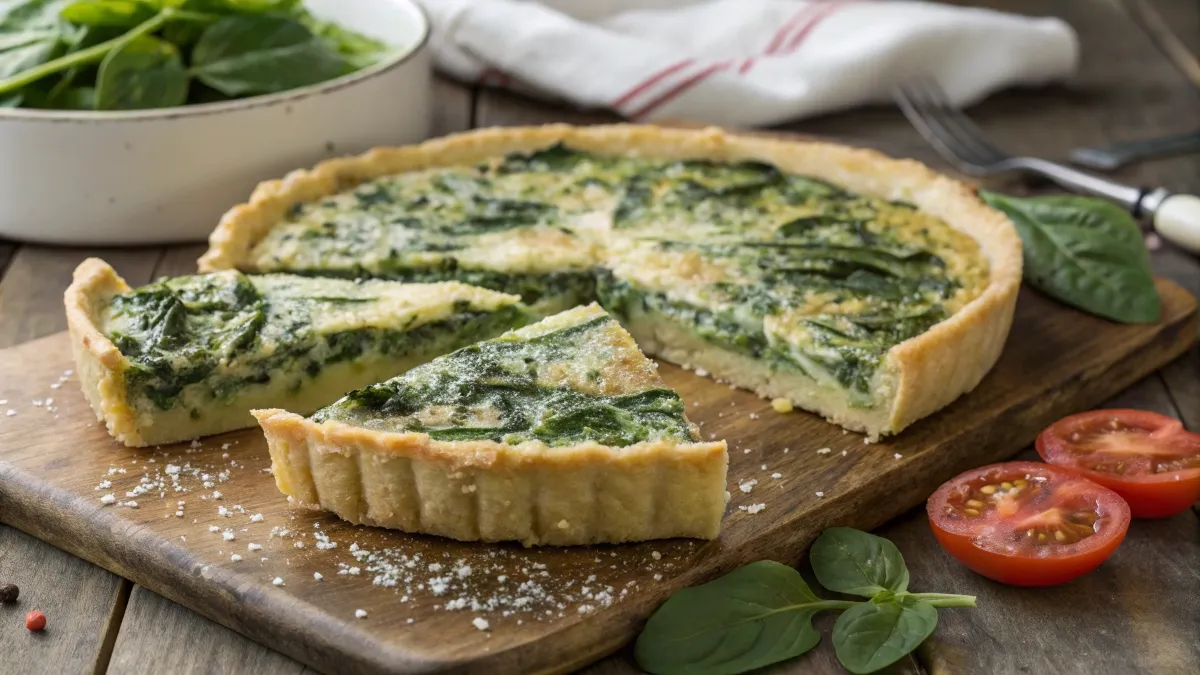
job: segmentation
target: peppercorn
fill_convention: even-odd
[[[30,612],[26,615],[26,626],[28,630],[36,632],[43,630],[46,626],[47,621],[46,617],[42,612],[34,610]]]
[[[16,602],[19,595],[19,588],[14,584],[7,584],[0,587],[0,603],[5,604]]]

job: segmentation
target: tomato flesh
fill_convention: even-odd
[[[1076,472],[1120,494],[1129,504],[1133,516],[1140,518],[1160,518],[1177,514],[1200,500],[1200,434],[1188,432],[1177,419],[1147,411],[1115,409],[1091,411],[1063,418],[1042,432],[1036,442],[1038,453],[1047,462]]]
[[[941,486],[927,501],[927,511],[935,537],[946,552],[977,573],[1003,583],[1026,586],[1046,586],[1068,582],[1097,568],[1122,542],[1130,522],[1130,508],[1118,494],[1062,468],[1031,462],[1011,462],[983,467],[961,474]]]

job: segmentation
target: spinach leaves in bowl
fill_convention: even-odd
[[[89,110],[127,110],[170,107],[274,93],[323,82],[372,65],[392,51],[388,45],[310,14],[299,0],[0,0],[0,107]]]

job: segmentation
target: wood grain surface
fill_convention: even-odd
[[[986,132],[1003,139],[1007,150],[1057,158],[1074,148],[1191,130],[1200,122],[1200,90],[1164,56],[1166,39],[1182,43],[1192,56],[1200,52],[1200,4],[1190,0],[1136,0],[1163,18],[1153,26],[1132,23],[1121,11],[1122,0],[956,0],[1008,11],[1061,16],[1079,33],[1083,57],[1079,73],[1063,86],[998,92],[970,111]],[[46,565],[59,554],[52,545],[27,537],[16,547],[3,535],[13,530],[0,524],[0,582],[17,582],[24,588],[19,612],[0,613],[0,653],[4,672],[105,673],[108,655],[94,650],[95,661],[77,657],[79,633],[97,642],[117,640],[111,662],[137,665],[144,672],[170,653],[170,673],[218,673],[217,665],[252,663],[260,675],[296,672],[304,667],[281,655],[269,662],[256,656],[264,647],[136,585],[134,595],[144,594],[173,609],[170,614],[124,610],[130,582],[117,582],[125,593],[111,598],[99,585],[76,583],[80,576],[118,577],[75,557],[72,565]],[[931,639],[902,672],[971,673],[1025,673],[1049,671],[1038,666],[1053,663],[1060,673],[1120,675],[1131,672],[1173,675],[1200,672],[1200,659],[1180,670],[1128,668],[1129,660],[1109,667],[1102,654],[1077,655],[1072,646],[1084,630],[1106,637],[1110,654],[1169,653],[1177,647],[1168,640],[1178,629],[1136,633],[1126,629],[1128,600],[1115,601],[1129,590],[1105,586],[1090,575],[1070,585],[1076,592],[1065,598],[1014,589],[971,611],[996,630],[960,632],[953,643]],[[0,281],[0,338],[0,348],[60,329],[61,307],[57,302],[29,302],[31,294],[62,291],[66,280],[58,270],[71,270],[84,255],[80,250],[31,247],[0,242],[0,276],[15,251],[36,251],[34,270]],[[442,79],[437,88],[436,133],[496,123],[612,121],[614,117],[575,111]],[[786,129],[829,135],[948,169],[895,111],[883,107],[861,109],[786,125]],[[1129,391],[1143,394],[1131,402],[1125,395],[1102,406],[1158,401],[1171,403],[1162,411],[1179,417],[1193,430],[1200,430],[1200,349],[1193,349]],[[940,549],[905,539],[927,531],[923,509],[916,509],[876,531],[899,542],[914,573],[914,583],[933,590],[956,590],[978,582],[976,576],[945,558]],[[1112,175],[1122,181],[1200,193],[1200,157],[1186,156],[1132,165]],[[1191,552],[1186,567],[1197,571],[1200,561],[1200,518],[1189,512],[1167,536],[1141,539],[1135,563],[1170,558],[1176,551]],[[1200,295],[1200,262],[1168,245],[1150,254],[1156,272]],[[71,633],[51,632],[43,642],[27,634],[20,619],[28,609],[40,606],[49,610],[52,629],[62,618],[59,611],[71,612]],[[827,637],[811,655],[770,669],[769,673],[845,673],[832,658],[818,658],[830,646]],[[1193,629],[1200,595],[1175,595],[1165,604],[1181,610],[1156,614],[1162,624]],[[168,272],[170,252],[124,249],[95,252],[111,259],[128,254],[148,260],[156,275]],[[639,672],[625,650],[587,669],[608,675]],[[1045,192],[1047,185],[1006,178],[989,186],[1015,191]],[[171,273],[192,271],[195,255],[183,253]],[[941,656],[948,648],[974,655],[973,661]],[[110,612],[82,612],[75,608],[108,603]],[[1014,615],[1012,602],[1033,610],[1030,617]],[[1142,594],[1157,598],[1162,585],[1154,584]],[[1082,611],[1089,618],[1087,627],[1070,618]],[[117,639],[118,631],[135,633],[138,639]],[[170,631],[160,630],[157,621],[169,621]],[[1003,658],[1007,653],[1024,655],[1022,660]]]
[[[464,543],[345,524],[330,515],[290,508],[275,488],[261,431],[252,429],[149,451],[120,447],[94,419],[72,376],[67,336],[61,333],[0,352],[0,394],[18,413],[0,420],[0,515],[5,521],[119,574],[318,669],[330,672],[423,672],[450,668],[467,672],[558,672],[586,664],[624,644],[640,621],[670,592],[758,558],[795,563],[822,528],[835,524],[871,529],[921,502],[938,483],[964,469],[1011,456],[1052,420],[1096,404],[1173,359],[1196,342],[1196,299],[1172,282],[1160,281],[1164,320],[1154,325],[1118,325],[1076,312],[1031,291],[1023,291],[1005,353],[980,386],[946,410],[877,445],[804,413],[774,414],[767,401],[664,363],[663,378],[682,394],[704,437],[730,440],[730,505],[718,541],[667,540],[633,545],[536,549]],[[393,589],[371,583],[390,574],[401,579]],[[455,603],[502,603],[482,612]],[[115,494],[118,504],[103,505],[104,494]],[[477,617],[491,624],[485,631],[472,624]]]

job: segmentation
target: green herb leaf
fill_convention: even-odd
[[[192,56],[193,73],[207,85],[229,96],[270,93],[306,86],[338,77],[353,70],[353,66],[298,21],[275,15],[250,16],[227,16],[206,29],[194,48]]]
[[[1108,319],[1128,323],[1147,323],[1157,321],[1160,314],[1160,304],[1140,230],[1129,214],[1105,200],[1073,196],[1018,198],[980,190],[981,199],[1008,215],[1013,222],[1023,242],[1025,278],[1034,287],[1068,304]]]
[[[155,6],[140,0],[78,0],[63,9],[61,13],[62,18],[77,25],[131,28],[152,18],[159,10]]]
[[[872,597],[884,590],[899,593],[907,591],[909,576],[903,557],[895,545],[888,540],[856,529],[835,526],[824,531],[813,544],[809,557],[815,574],[820,584],[829,590],[867,597]]]
[[[873,601],[861,603],[842,613],[836,621],[833,632],[833,640],[836,653],[843,666],[856,675],[875,672],[897,661],[912,651],[932,633],[937,624],[937,610],[927,602],[909,598],[893,599],[878,603]]]
[[[98,110],[126,110],[180,106],[187,98],[188,78],[177,49],[168,42],[142,35],[108,54],[102,62],[97,80],[95,105]]]
[[[356,32],[346,29],[335,23],[313,17],[306,14],[299,19],[316,35],[322,39],[352,64],[354,68],[359,69],[373,65],[389,52],[389,47],[382,42]]]
[[[665,602],[651,617],[637,641],[635,655],[640,666],[651,673],[728,674],[740,673],[791,658],[809,650],[819,642],[819,635],[810,622],[819,609],[831,608],[829,603],[816,597],[796,570],[773,561],[760,561],[745,566],[710,583],[680,591]]]

